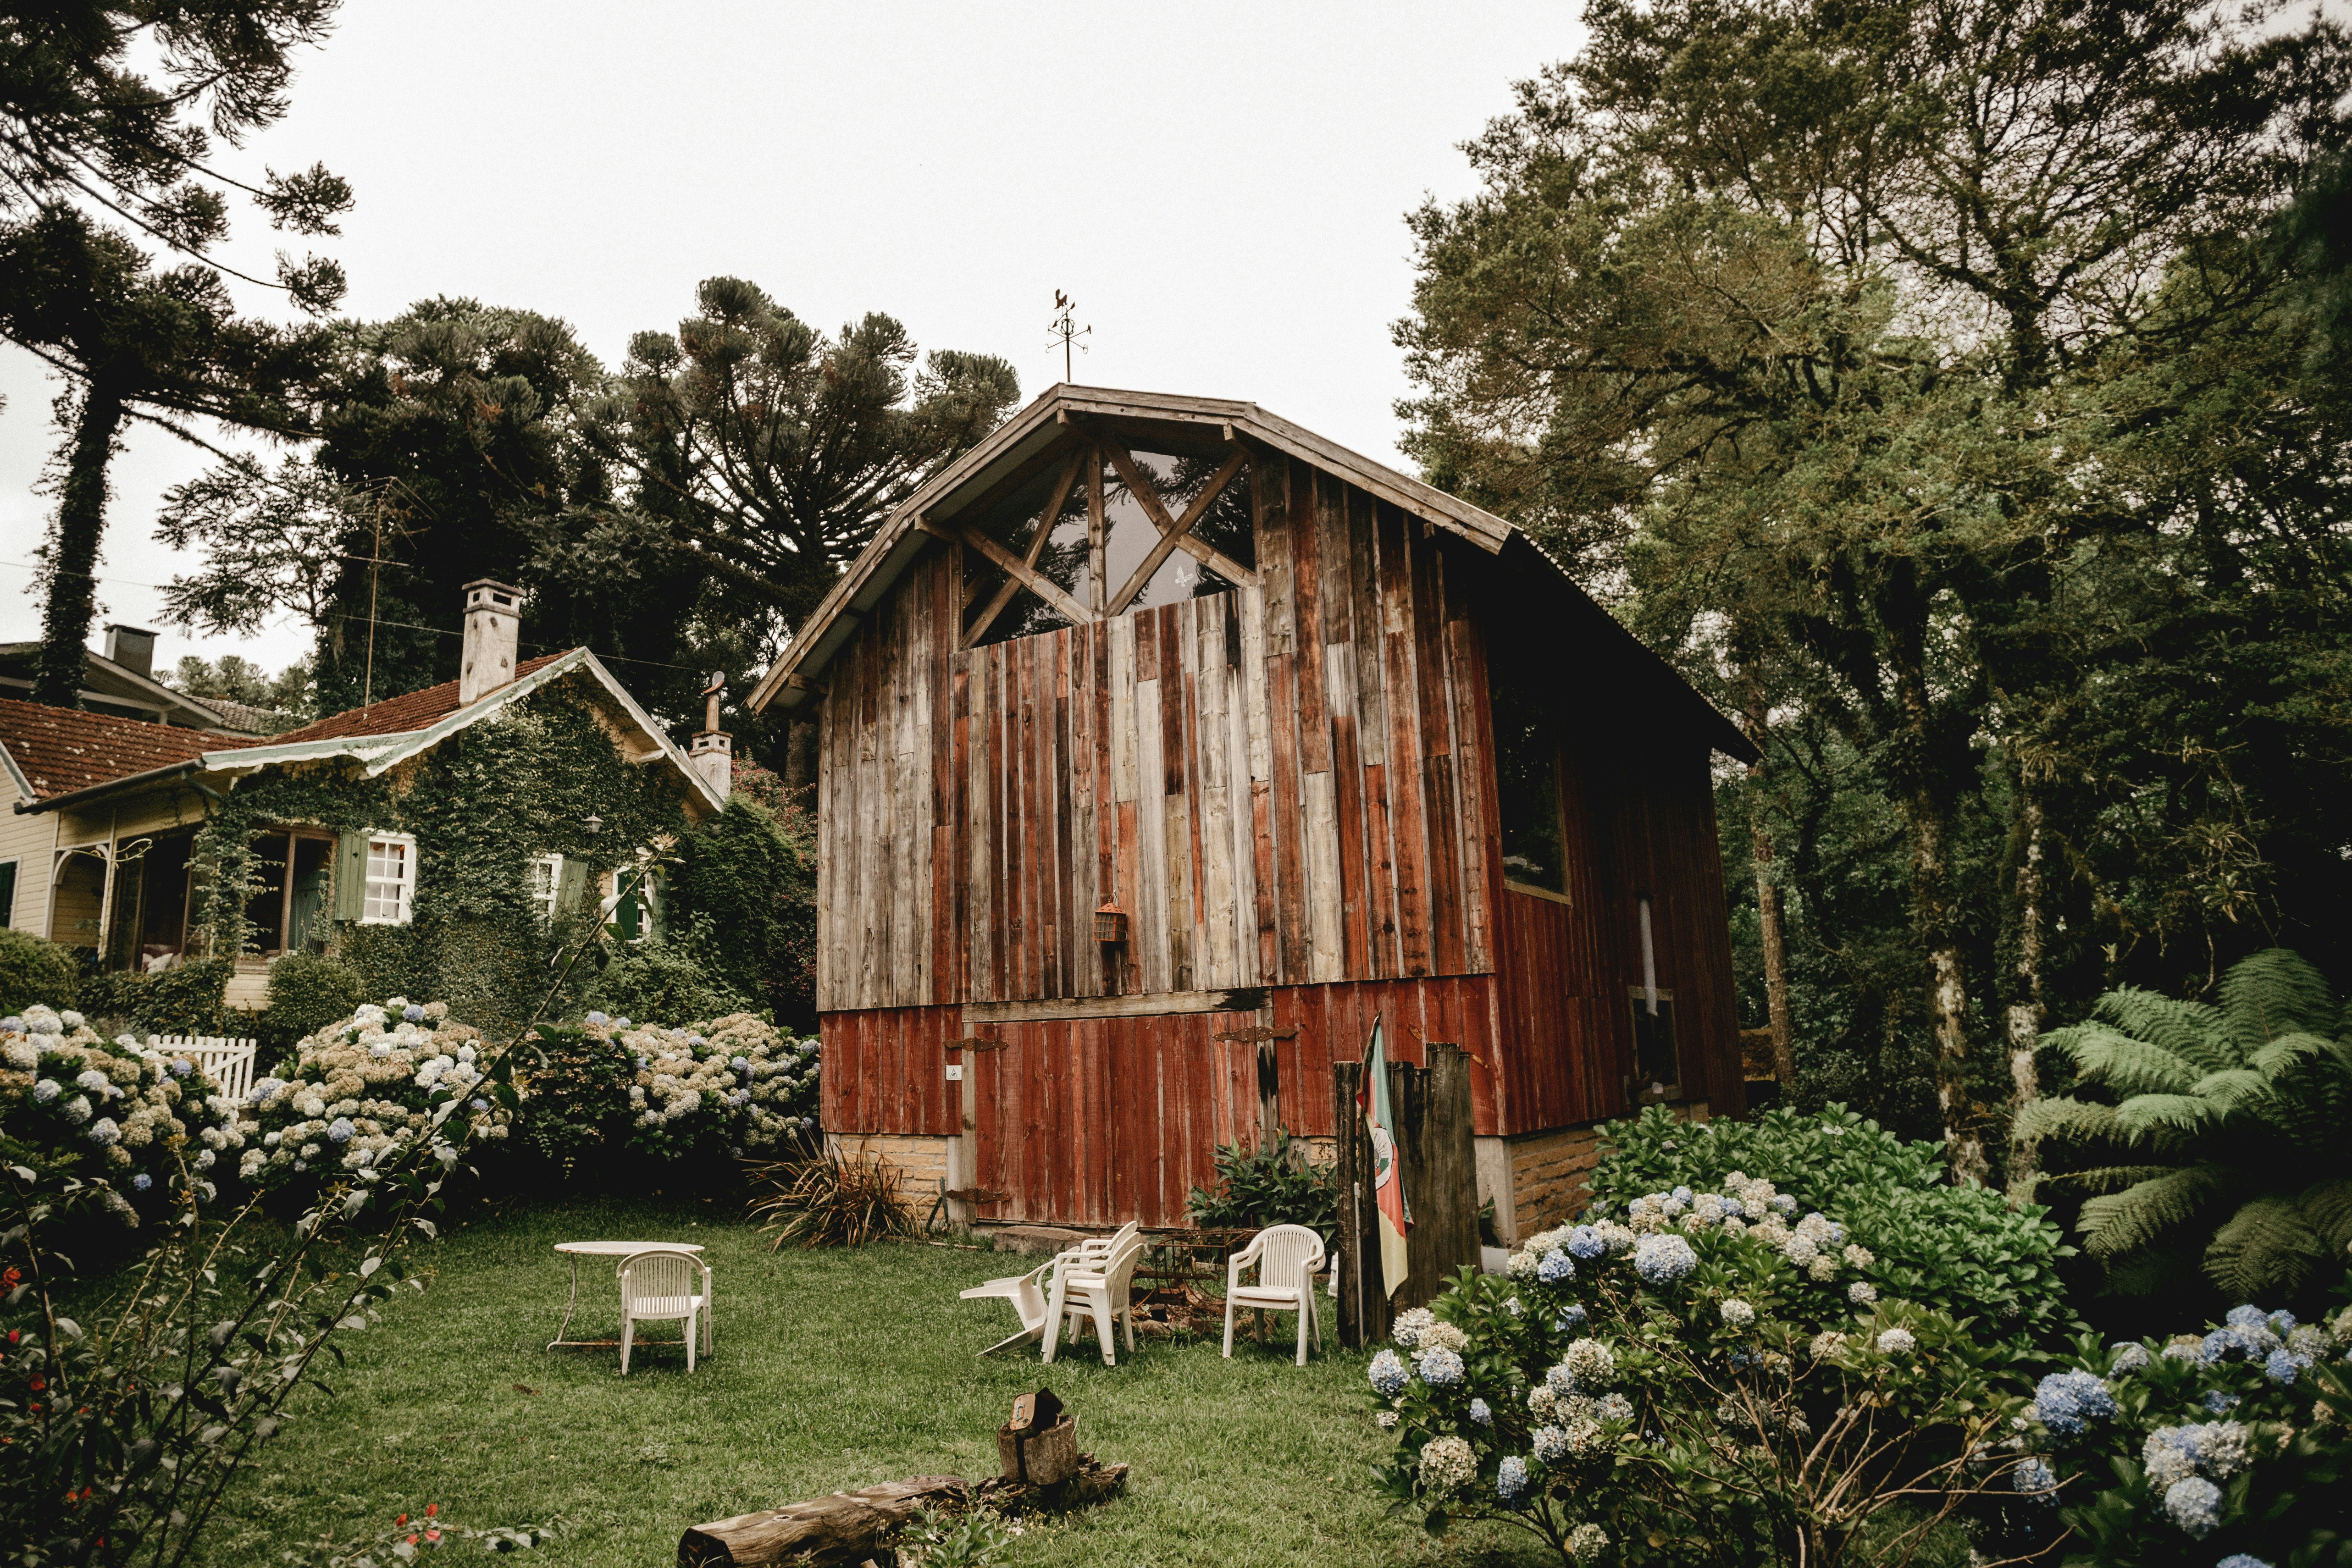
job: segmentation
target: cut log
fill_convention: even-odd
[[[1129,1468],[1125,1463],[1101,1466],[1092,1453],[1081,1453],[1075,1471],[1055,1487],[1046,1488],[996,1478],[983,1480],[973,1494],[980,1503],[1005,1515],[1058,1512],[1104,1501],[1122,1490]]]
[[[1017,1433],[1008,1425],[1000,1428],[997,1438],[1003,1480],[1020,1481],[1037,1487],[1050,1487],[1066,1479],[1078,1469],[1079,1456],[1076,1445],[1076,1417],[1065,1412],[1054,1426],[1034,1433]]]
[[[887,1562],[888,1542],[926,1505],[961,1505],[971,1495],[965,1481],[957,1477],[920,1477],[691,1527],[682,1536],[677,1553],[677,1568],[761,1568],[767,1564],[852,1565],[876,1556]]]

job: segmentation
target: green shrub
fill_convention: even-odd
[[[2197,1288],[2200,1275],[2227,1299],[2267,1296],[2307,1308],[2352,1241],[2352,1020],[2315,968],[2288,950],[2269,949],[2241,961],[2225,977],[2218,1008],[2128,988],[2105,994],[2088,1022],[2045,1035],[2042,1042],[2068,1057],[2081,1080],[2074,1094],[2034,1102],[2019,1119],[2018,1135],[2036,1141],[2053,1168],[2042,1184],[2055,1193],[2084,1197],[2077,1228],[2117,1294],[2144,1295]]]
[[[1259,1228],[1291,1223],[1311,1228],[1331,1243],[1338,1236],[1337,1174],[1334,1167],[1308,1163],[1304,1146],[1295,1144],[1286,1130],[1279,1130],[1272,1148],[1264,1151],[1238,1143],[1219,1147],[1213,1155],[1216,1173],[1215,1189],[1192,1187],[1187,1208],[1197,1224],[1212,1228]]]
[[[288,1045],[353,1012],[369,996],[358,969],[338,957],[299,951],[280,957],[270,964],[266,1018],[273,1035],[283,1035]]]
[[[194,960],[153,974],[108,970],[85,976],[81,983],[82,1010],[92,1018],[138,1034],[222,1035],[231,1031],[233,1020],[224,999],[235,966],[227,959]]]
[[[1370,1364],[1377,1420],[1399,1435],[1381,1489],[1438,1532],[1456,1517],[1486,1517],[1527,1530],[1566,1563],[1725,1568],[1803,1563],[1836,1568],[1868,1541],[1867,1561],[1901,1568],[1952,1513],[1988,1493],[2008,1492],[2028,1457],[2000,1448],[2025,1399],[2011,1347],[1924,1303],[1877,1297],[1868,1282],[1869,1254],[1822,1214],[1792,1218],[1794,1207],[1759,1178],[1724,1181],[1722,1192],[1641,1196],[1616,1219],[1536,1234],[1497,1275],[1464,1271],[1431,1309],[1399,1315],[1391,1349]]]
[[[713,939],[696,944],[714,981],[752,998],[779,1020],[813,1024],[814,848],[807,813],[787,806],[773,811],[739,786],[725,809],[682,841],[677,865],[669,880],[675,920],[692,925],[708,920]],[[756,771],[739,768],[739,778]]]
[[[707,917],[698,916],[687,942],[651,940],[616,954],[589,985],[584,1000],[599,1011],[642,1019],[711,1019],[733,1013],[766,1010],[761,1004],[739,991],[705,962],[705,956],[719,945]]]
[[[806,1249],[823,1246],[856,1246],[881,1239],[911,1237],[919,1233],[916,1215],[900,1192],[898,1168],[887,1160],[827,1155],[802,1161],[772,1163],[753,1174],[755,1195],[750,1211],[774,1238],[772,1247],[779,1249],[789,1240]]]
[[[27,1006],[41,1004],[60,1009],[75,1007],[80,998],[78,986],[79,962],[71,950],[22,931],[0,927],[0,1014],[16,1015]]]
[[[1871,1277],[1878,1290],[1956,1316],[1983,1315],[2006,1334],[2022,1334],[2035,1344],[2053,1349],[2080,1326],[2065,1297],[2059,1264],[2073,1253],[2042,1207],[2012,1207],[2003,1196],[1978,1185],[1950,1186],[1944,1150],[1937,1142],[1904,1140],[1838,1105],[1813,1115],[1774,1109],[1749,1122],[1683,1123],[1661,1107],[1650,1107],[1634,1122],[1602,1124],[1603,1154],[1590,1180],[1592,1197],[1614,1213],[1646,1194],[1711,1189],[1731,1173],[1769,1181],[1804,1209],[1836,1214],[1878,1258]]]

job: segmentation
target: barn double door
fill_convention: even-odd
[[[1257,1025],[1255,1011],[994,1024],[977,1031],[1002,1040],[1002,1048],[972,1051],[978,1186],[999,1197],[980,1206],[979,1218],[992,1221],[1162,1226],[1185,1224],[1189,1188],[1213,1185],[1213,1155],[1218,1145],[1255,1139],[1259,1113],[1255,1045],[1216,1039]]]

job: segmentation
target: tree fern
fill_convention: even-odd
[[[2075,1095],[2036,1103],[2021,1114],[2017,1133],[2041,1146],[2051,1188],[2085,1195],[2077,1222],[2087,1250],[2106,1266],[2110,1290],[2144,1294],[2179,1287],[2183,1270],[2199,1269],[2215,1286],[2239,1299],[2298,1298],[2317,1288],[2352,1245],[2352,1009],[2340,1008],[2317,971],[2293,953],[2273,948],[2231,967],[2216,1008],[2127,988],[2103,996],[2091,1021],[2042,1037],[2074,1064],[2080,1082]]]

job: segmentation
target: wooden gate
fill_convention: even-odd
[[[1151,1227],[1186,1224],[1189,1188],[1213,1185],[1214,1147],[1223,1143],[1255,1141],[1259,1119],[1258,1051],[1255,1043],[1217,1039],[1256,1027],[1256,1012],[1206,1012],[977,1025],[975,1034],[1002,1045],[968,1052],[974,1064],[977,1186],[997,1197],[978,1206],[982,1220],[1113,1226],[1133,1219]]]
[[[1386,1336],[1395,1313],[1435,1300],[1461,1266],[1479,1263],[1478,1207],[1469,1061],[1456,1045],[1432,1043],[1426,1048],[1427,1068],[1392,1062],[1389,1067],[1393,1136],[1412,1224],[1407,1239],[1409,1277],[1391,1299],[1382,1286],[1370,1149],[1355,1103],[1364,1068],[1360,1061],[1334,1063],[1340,1240],[1339,1334],[1342,1344],[1360,1346]]]

